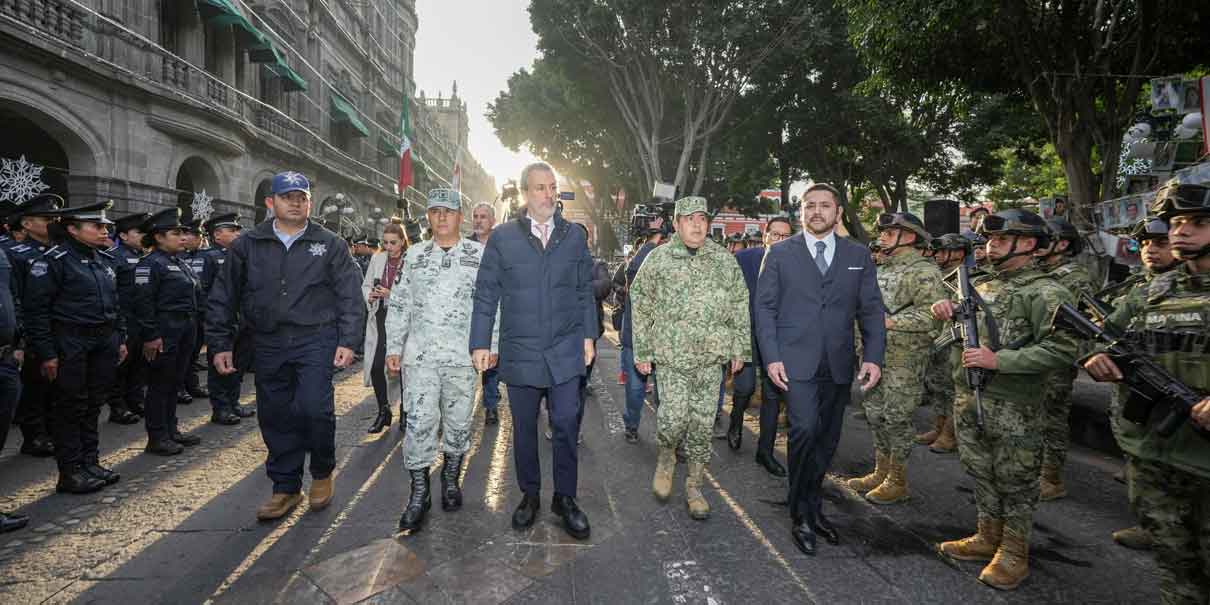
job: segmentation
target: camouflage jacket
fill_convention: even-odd
[[[1040,375],[1073,365],[1078,343],[1070,334],[1051,330],[1051,320],[1060,303],[1074,304],[1074,298],[1068,290],[1034,265],[1010,272],[990,272],[974,285],[998,324],[1000,349],[997,353],[998,367],[986,390],[987,396],[1012,401],[1028,401],[1039,396]],[[987,313],[979,312],[979,334],[981,343],[990,348]],[[959,364],[955,368],[955,379],[964,390],[966,383],[964,369]]]
[[[653,250],[641,267],[630,289],[633,329],[634,358],[636,362],[651,362],[676,368],[700,368],[720,364],[731,359],[751,360],[751,339],[748,305],[748,292],[738,263],[726,249],[708,240],[693,254],[675,235],[670,242]]]
[[[942,283],[942,274],[936,263],[918,254],[909,253],[891,256],[878,268],[877,278],[888,317],[894,323],[888,330],[888,354],[894,349],[918,350],[929,346],[943,325],[941,321],[935,319],[931,311],[932,304],[945,298],[947,293]]]
[[[1186,264],[1155,277],[1149,283],[1136,286],[1117,306],[1106,321],[1140,344],[1153,359],[1189,387],[1204,393],[1210,391],[1210,353],[1206,344],[1210,338],[1210,274],[1190,274]],[[1166,463],[1202,477],[1210,477],[1210,440],[1196,434],[1188,422],[1169,437],[1163,438],[1148,429],[1168,414],[1167,406],[1159,404],[1153,412],[1151,425],[1143,426],[1121,418],[1121,409],[1114,410],[1117,441],[1126,453],[1145,459]],[[1119,400],[1125,401],[1130,392],[1119,385]]]
[[[1091,292],[1091,278],[1085,266],[1074,259],[1069,258],[1065,263],[1047,270],[1048,274],[1071,292],[1074,297],[1078,298],[1081,292]]]
[[[410,247],[406,252],[400,277],[391,291],[385,323],[386,355],[403,355],[403,366],[470,366],[469,337],[475,287],[484,246],[462,237],[449,251],[443,251],[432,239]],[[499,338],[493,338],[493,348]]]

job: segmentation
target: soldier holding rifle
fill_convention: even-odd
[[[1210,473],[1210,398],[1204,398],[1188,406],[1154,405],[1141,416],[1133,413],[1129,394],[1121,392],[1118,398],[1125,403],[1114,408],[1114,428],[1118,443],[1132,459],[1128,475],[1131,503],[1139,516],[1142,527],[1150,533],[1161,574],[1161,594],[1163,603],[1205,603],[1210,590]],[[1168,239],[1180,266],[1131,291],[1106,320],[1106,329],[1123,331],[1127,341],[1139,343],[1154,363],[1198,394],[1210,389],[1210,330],[1206,321],[1210,316],[1210,187],[1173,184],[1160,189],[1151,211],[1168,224]],[[1121,365],[1104,352],[1089,357],[1083,366],[1096,381],[1123,381],[1123,369],[1132,370],[1136,364]],[[1186,413],[1189,421],[1175,425],[1158,419],[1184,419]]]
[[[1029,575],[1028,548],[1033,514],[1039,495],[1039,475],[1045,414],[1036,390],[1046,373],[1073,363],[1077,344],[1072,335],[1050,331],[1051,318],[1059,304],[1073,302],[1070,292],[1037,268],[1032,256],[1047,245],[1050,233],[1042,217],[1026,210],[1011,209],[989,216],[979,225],[979,233],[987,237],[986,255],[993,268],[991,274],[972,287],[966,274],[959,291],[976,302],[977,332],[967,325],[960,373],[976,369],[959,386],[960,392],[975,381],[974,406],[968,405],[972,398],[960,396],[954,405],[962,465],[975,479],[975,498],[978,511],[977,532],[968,538],[940,543],[939,550],[948,556],[962,560],[991,561],[981,572],[979,580],[1000,590],[1013,590]],[[954,320],[956,309],[972,307],[944,299],[931,306],[937,319]],[[983,338],[973,343],[975,333]]]

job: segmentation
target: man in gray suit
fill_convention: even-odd
[[[839,192],[830,185],[820,183],[809,187],[801,201],[802,234],[773,244],[768,250],[757,283],[755,318],[760,352],[771,380],[785,395],[789,417],[789,498],[794,540],[804,554],[815,554],[817,534],[833,545],[840,543],[836,530],[822,514],[820,493],[823,477],[838,446],[844,411],[849,401],[855,363],[854,322],[859,326],[863,345],[863,359],[858,377],[863,391],[873,388],[880,378],[886,341],[884,310],[872,260],[867,247],[834,233],[841,212]]]

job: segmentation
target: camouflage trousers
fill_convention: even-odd
[[[718,405],[719,386],[722,375],[720,366],[716,365],[698,369],[672,368],[660,364],[656,369],[660,394],[660,404],[657,410],[657,438],[660,448],[674,448],[683,442],[688,461],[706,464],[710,460],[713,423]]]
[[[475,391],[478,375],[471,366],[428,367],[424,366],[409,366],[404,369],[407,380],[405,388],[404,411],[407,415],[404,449],[404,465],[407,470],[416,470],[430,467],[436,459],[439,429],[442,436],[442,451],[461,455],[469,450]]]
[[[1044,380],[1045,388],[1043,399],[1045,408],[1046,424],[1043,434],[1043,452],[1042,465],[1063,468],[1067,455],[1070,438],[1069,418],[1071,409],[1071,396],[1074,382],[1078,372],[1075,368],[1066,368],[1049,373]]]
[[[955,402],[956,422],[960,459],[966,472],[975,479],[975,498],[979,519],[1002,519],[1008,528],[1029,540],[1032,516],[1039,498],[1039,478],[1042,450],[1042,432],[1045,422],[1041,400],[1013,401],[983,397],[984,429],[980,434],[976,426],[976,414],[973,394],[963,388]]]
[[[942,417],[951,417],[955,392],[953,377],[953,362],[950,347],[930,356],[923,383],[923,403],[931,407],[935,416]]]
[[[912,414],[919,405],[924,389],[923,382],[928,359],[928,354],[917,347],[914,355],[901,352],[893,355],[888,352],[888,361],[883,369],[880,382],[864,396],[863,404],[877,450],[892,457],[896,462],[906,462],[915,444],[916,432],[912,422]]]
[[[1210,478],[1185,472],[1168,464],[1133,458],[1127,468],[1130,501],[1138,516],[1142,527],[1150,533],[1154,541],[1154,550],[1160,573],[1161,604],[1170,605],[1205,605],[1210,602]]]

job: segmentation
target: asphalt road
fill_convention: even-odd
[[[1125,488],[1111,479],[1121,462],[1106,454],[1076,447],[1065,471],[1071,497],[1042,505],[1036,517],[1031,577],[1017,592],[999,593],[976,582],[980,564],[953,562],[935,553],[934,542],[970,534],[976,522],[971,485],[954,455],[940,456],[918,447],[908,471],[913,499],[891,508],[873,505],[831,480],[824,504],[842,536],[839,548],[821,543],[818,557],[801,556],[790,538],[784,481],[771,477],[753,463],[756,418],[749,416],[743,449],[737,454],[716,440],[705,491],[714,513],[706,523],[689,520],[682,498],[683,466],[679,467],[673,499],[663,506],[649,492],[656,451],[652,410],[645,410],[637,446],[622,440],[623,388],[615,383],[619,352],[604,342],[584,420],[584,443],[580,449],[580,502],[592,521],[592,537],[581,544],[567,537],[549,510],[550,472],[546,468],[543,513],[532,531],[517,533],[508,523],[517,500],[507,405],[499,427],[483,427],[481,410],[465,477],[465,507],[458,513],[444,513],[435,505],[422,533],[399,537],[394,530],[408,491],[397,426],[376,437],[364,433],[374,414],[372,391],[362,386],[360,370],[337,374],[337,498],[327,510],[311,513],[303,505],[281,522],[257,523],[254,511],[270,492],[263,468],[265,448],[253,421],[229,428],[209,424],[206,400],[180,407],[183,427],[203,437],[204,443],[173,459],[143,455],[143,428],[103,424],[103,460],[122,474],[122,481],[98,494],[79,496],[54,494],[54,462],[15,454],[21,437],[14,431],[0,459],[0,510],[19,510],[34,518],[28,529],[0,536],[0,603],[633,603],[1145,603],[1158,601],[1156,570],[1149,556],[1114,545],[1109,533],[1132,523],[1125,505]],[[832,469],[838,477],[864,472],[870,464],[870,437],[865,423],[847,417],[843,440]],[[784,434],[777,443],[784,461]]]

